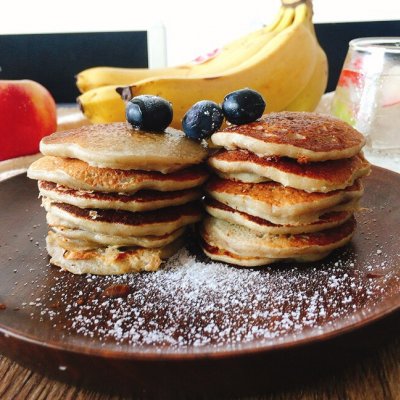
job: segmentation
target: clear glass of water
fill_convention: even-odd
[[[374,38],[361,38],[352,40],[349,44],[349,49],[344,63],[331,106],[331,113],[349,123],[365,135],[367,139],[366,151],[400,154],[400,37],[376,37]]]

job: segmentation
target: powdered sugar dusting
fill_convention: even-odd
[[[185,248],[168,261],[163,269],[154,273],[102,277],[89,275],[76,278],[67,273],[59,273],[47,299],[39,299],[40,319],[52,321],[54,328],[58,327],[58,315],[63,314],[70,323],[62,327],[67,335],[79,335],[95,339],[105,343],[128,344],[135,348],[157,351],[198,350],[211,347],[215,350],[241,347],[249,343],[261,345],[268,343],[283,341],[290,336],[300,337],[311,330],[321,332],[331,328],[340,321],[358,319],[378,304],[389,281],[395,280],[400,288],[400,277],[392,268],[393,262],[385,256],[384,251],[371,253],[371,264],[361,270],[355,267],[358,258],[351,247],[332,258],[321,267],[313,265],[301,266],[297,264],[259,269],[239,269],[225,264],[211,262]],[[68,294],[64,289],[70,279],[75,279],[76,292]],[[41,305],[56,303],[58,307],[50,308]],[[379,275],[373,272],[379,266]]]
[[[264,268],[241,269],[219,263],[213,263],[204,257],[195,245],[182,251],[173,258],[159,272],[106,277],[85,275],[77,276],[47,265],[49,260],[45,247],[46,228],[44,211],[31,198],[36,196],[35,184],[29,181],[18,186],[19,201],[8,200],[5,204],[13,204],[13,213],[24,220],[24,225],[11,223],[5,225],[0,241],[1,270],[0,317],[2,325],[10,327],[9,333],[20,332],[23,337],[68,348],[96,352],[101,345],[108,351],[120,350],[123,355],[143,352],[154,353],[158,356],[197,353],[224,352],[242,348],[267,347],[284,342],[295,343],[303,338],[314,338],[325,332],[334,333],[350,324],[369,321],[372,317],[400,307],[400,250],[397,231],[400,222],[399,191],[398,178],[387,172],[375,170],[367,179],[362,212],[357,214],[358,228],[350,245],[336,252],[326,260],[312,264],[271,265]],[[14,191],[5,187],[2,192],[6,196]]]

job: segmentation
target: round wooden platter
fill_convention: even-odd
[[[362,211],[357,215],[358,227],[351,244],[318,263],[277,265],[254,269],[242,269],[210,262],[192,244],[160,272],[111,277],[75,276],[50,265],[45,248],[46,225],[44,212],[40,205],[36,183],[21,175],[0,183],[0,219],[2,223],[0,246],[0,352],[24,365],[58,379],[103,390],[111,390],[166,393],[217,391],[225,392],[253,391],[297,378],[313,375],[334,360],[342,360],[354,349],[366,350],[361,344],[370,343],[374,335],[369,331],[384,321],[397,320],[400,303],[400,270],[398,233],[400,224],[400,175],[375,167],[366,180]]]

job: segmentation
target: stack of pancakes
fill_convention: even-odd
[[[207,157],[207,151],[201,145],[186,138],[183,133],[169,128],[163,133],[152,133],[135,130],[125,123],[91,125],[68,131],[58,132],[43,139],[40,148],[44,156],[29,167],[28,177],[39,180],[39,190],[42,197],[42,203],[47,212],[47,221],[52,229],[47,235],[47,249],[51,257],[51,263],[74,273],[112,274],[139,271],[152,271],[158,269],[163,259],[172,255],[182,245],[185,228],[202,218],[201,206],[198,202],[202,193],[199,187],[207,178],[207,172],[200,164]]]
[[[203,250],[210,258],[243,266],[256,266],[284,260],[314,261],[325,257],[333,250],[348,243],[355,229],[354,211],[358,209],[363,190],[360,178],[370,172],[370,166],[360,153],[365,141],[360,133],[338,119],[313,113],[282,112],[268,114],[253,123],[229,127],[212,135],[211,140],[215,145],[224,147],[211,156],[208,163],[216,174],[207,184],[205,204],[208,214],[200,229]]]

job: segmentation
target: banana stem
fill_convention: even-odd
[[[312,0],[281,0],[281,3],[283,7],[295,7],[297,6],[305,3],[310,11],[312,17],[313,11],[313,7]]]
[[[281,4],[284,6],[291,7],[296,7],[298,5],[305,3],[310,3],[313,1],[309,0],[281,0]]]

